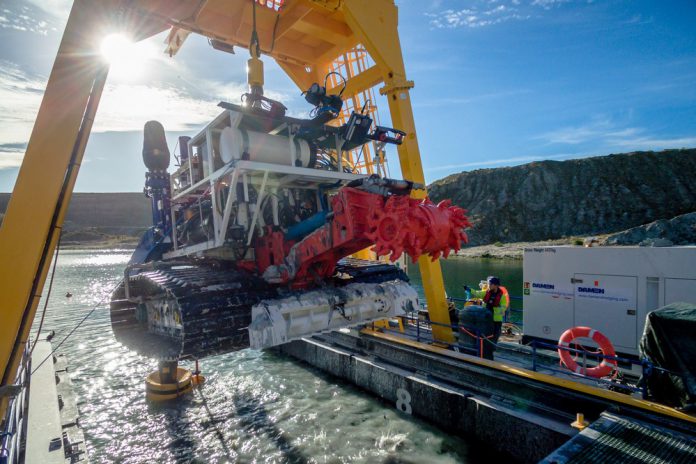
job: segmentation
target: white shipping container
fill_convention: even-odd
[[[586,247],[557,246],[525,249],[523,267],[523,320],[525,340],[536,338],[556,343],[563,331],[576,326],[588,326],[601,332],[609,338],[618,353],[636,356],[648,312],[674,302],[686,302],[696,304],[696,247]]]

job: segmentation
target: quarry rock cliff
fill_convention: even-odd
[[[521,242],[612,233],[696,211],[696,149],[678,149],[658,152],[636,152],[563,161],[540,161],[518,166],[470,171],[452,175],[434,182],[428,187],[430,196],[435,202],[449,198],[457,205],[466,208],[474,226],[469,231],[470,245],[478,245],[499,242]]]

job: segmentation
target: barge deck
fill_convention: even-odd
[[[568,378],[533,371],[509,360],[491,361],[430,344],[415,341],[377,330],[365,329],[361,331],[331,332],[279,346],[279,351],[304,362],[378,396],[406,414],[412,414],[455,434],[477,439],[494,446],[515,462],[539,462],[577,436],[580,431],[571,425],[580,413],[591,423],[601,419],[603,413],[620,414],[625,421],[659,425],[663,433],[671,433],[696,438],[696,418],[668,407]],[[696,459],[696,453],[691,449],[689,456]]]

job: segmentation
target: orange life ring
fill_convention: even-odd
[[[615,350],[609,339],[602,333],[589,327],[575,327],[565,331],[561,336],[558,343],[560,347],[567,348],[574,339],[581,338],[589,338],[598,344],[604,356],[616,356]],[[576,373],[592,377],[599,378],[609,375],[617,366],[617,361],[612,359],[603,359],[599,365],[591,368],[585,368],[577,364],[573,359],[570,351],[559,348],[558,351],[560,359],[567,368]]]

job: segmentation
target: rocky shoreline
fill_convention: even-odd
[[[137,247],[138,243],[137,241],[122,241],[117,240],[113,241],[106,241],[84,242],[73,242],[61,243],[60,250],[91,250],[89,249],[97,250],[120,249],[127,249],[132,250]]]
[[[696,244],[696,211],[666,220],[660,220],[626,230],[609,236],[604,244],[611,245],[667,246]]]
[[[607,234],[588,237],[574,237],[551,240],[526,242],[498,243],[466,247],[458,252],[457,256],[467,258],[484,258],[522,260],[524,248],[567,245],[576,246],[584,246],[590,244],[594,246],[636,246],[659,247],[696,245],[696,211],[665,220],[659,220],[623,231],[611,234]]]
[[[467,247],[460,250],[456,256],[464,258],[485,259],[523,260],[523,253],[525,248],[536,247],[559,246],[564,245],[583,246],[584,239],[580,238],[565,238],[563,239],[529,242],[499,243]]]

